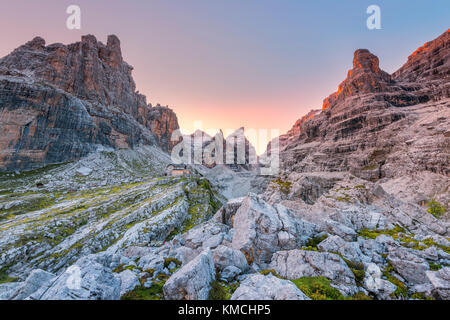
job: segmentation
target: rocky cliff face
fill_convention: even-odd
[[[254,178],[254,172],[234,172],[223,165],[209,169],[201,165],[194,166],[202,177],[161,177],[170,159],[169,155],[154,147],[98,152],[74,162],[23,173],[0,173],[0,299],[56,300],[61,299],[275,299],[298,300],[321,299],[381,299],[394,300],[450,299],[450,246],[448,154],[449,124],[449,100],[442,91],[448,84],[447,71],[425,66],[427,61],[409,62],[397,73],[390,75],[380,70],[377,58],[365,49],[355,52],[354,67],[336,93],[326,99],[324,110],[313,112],[298,121],[283,138],[281,157],[285,170],[281,175],[267,184]],[[165,108],[157,106],[154,114],[144,112],[140,121],[156,132],[163,132],[171,120],[160,114]],[[443,47],[432,42],[429,63],[437,56],[448,57],[448,41]],[[200,131],[202,152],[224,135],[213,138]],[[258,195],[247,191],[241,199],[235,191],[250,190],[255,181],[266,191]],[[36,92],[37,98],[50,100],[51,95],[42,89]],[[440,71],[442,76],[429,79],[424,70]],[[218,192],[233,196],[219,209],[222,199]],[[10,123],[23,119],[11,112]],[[68,285],[70,279],[79,280],[80,287]],[[232,135],[246,139],[241,128]],[[70,94],[51,88],[64,97]],[[28,106],[13,98],[16,105]],[[9,74],[9,83],[17,78]],[[87,100],[78,109],[83,110]],[[37,129],[30,125],[29,132]]]
[[[172,132],[178,128],[177,118],[174,112],[166,107],[154,107],[146,102],[146,97],[138,93],[131,73],[133,68],[123,60],[119,39],[115,36],[109,36],[106,45],[96,40],[93,35],[82,36],[82,41],[70,45],[56,44],[46,46],[44,39],[38,37],[18,48],[0,61],[0,170],[28,169],[42,166],[46,164],[68,161],[82,157],[102,146],[117,149],[134,147],[140,144],[159,145],[166,151],[171,150],[170,137]]]
[[[281,161],[285,170],[300,172],[336,171],[348,171],[362,178],[375,181],[384,177],[396,177],[419,171],[428,171],[449,176],[450,117],[449,80],[450,32],[446,31],[443,35],[420,48],[410,57],[405,65],[392,75],[380,70],[378,58],[365,49],[357,50],[354,55],[353,69],[348,72],[348,76],[339,86],[337,91],[324,100],[322,112],[305,121],[299,120],[291,131],[281,139]]]
[[[202,131],[198,130],[189,137],[192,145],[191,152],[192,159],[195,163],[202,164],[208,168],[212,168],[220,164],[224,164],[235,171],[246,170],[256,170],[258,166],[256,151],[254,147],[250,142],[245,135],[245,128],[241,127],[229,135],[225,138],[222,129],[213,137]],[[202,155],[201,160],[199,157]]]
[[[431,88],[435,99],[447,98],[450,97],[450,28],[438,38],[425,44],[408,57],[408,61],[397,71],[393,74],[393,78],[397,81],[402,82],[406,82],[419,83]]]

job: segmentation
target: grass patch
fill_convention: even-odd
[[[403,228],[397,225],[394,229],[384,230],[370,230],[366,228],[359,231],[358,234],[359,236],[367,238],[374,239],[380,235],[384,234],[385,235],[391,236],[394,240],[398,240],[402,246],[412,249],[417,250],[423,250],[428,248],[434,246],[440,249],[449,254],[450,254],[450,248],[447,246],[441,245],[432,240],[431,238],[420,241],[413,238],[414,234],[409,233]]]
[[[401,281],[395,277],[390,274],[390,272],[394,271],[393,267],[389,262],[387,267],[382,273],[387,279],[389,281],[395,285],[397,286],[397,288],[395,292],[391,294],[391,297],[396,298],[407,298],[408,294],[407,295],[408,290],[405,284]]]
[[[178,268],[182,265],[182,262],[175,258],[165,258],[164,261],[164,268],[168,268],[171,263],[173,262],[176,266],[173,270],[177,269]],[[173,272],[172,270],[169,271]]]
[[[406,231],[405,229],[399,226],[395,226],[393,229],[381,230],[370,230],[366,228],[363,229],[358,232],[358,235],[362,237],[373,239],[377,238],[378,236],[383,234],[386,235],[391,236],[395,239],[399,232],[405,233]]]
[[[328,235],[326,233],[325,235],[319,236],[314,237],[309,239],[308,240],[305,245],[305,246],[301,248],[302,250],[317,251],[318,251],[318,247],[317,249],[318,244],[327,239]]]
[[[411,295],[412,300],[413,299],[420,300],[435,300],[435,299],[431,297],[427,297],[424,293],[415,293]]]
[[[259,273],[265,276],[271,274],[277,277],[279,277],[279,275],[274,271],[276,270],[270,269],[263,269],[265,270],[261,270]]]
[[[435,271],[437,271],[443,268],[443,266],[439,264],[436,264],[432,262],[429,262],[430,270]]]
[[[213,281],[211,284],[211,288],[209,292],[209,300],[230,300],[231,297],[235,290],[239,287],[240,283],[236,282],[232,284],[227,284],[223,282],[219,281]]]
[[[8,275],[4,269],[2,270],[0,270],[0,284],[6,283],[15,282],[19,280],[20,279],[16,277],[12,277]]]
[[[341,257],[346,263],[354,275],[355,277],[356,284],[359,286],[363,286],[363,284],[365,276],[364,264],[359,262],[354,262],[346,259],[341,256]]]
[[[428,207],[427,212],[431,214],[435,217],[437,218],[441,216],[446,212],[446,208],[434,199],[433,199],[429,202],[427,203]]]
[[[278,185],[280,191],[286,195],[288,195],[290,192],[290,188],[291,190],[292,183],[288,181],[284,181],[280,178],[282,177],[278,177],[278,178],[272,181],[272,183],[274,183]]]
[[[163,287],[168,278],[166,274],[159,274],[153,282],[151,287],[146,288],[142,285],[127,293],[122,296],[121,300],[164,300]]]
[[[288,280],[292,282],[307,296],[313,300],[372,300],[372,298],[366,295],[362,292],[357,292],[354,296],[350,297],[344,297],[339,290],[331,286],[330,280],[324,277],[304,277],[294,280],[286,279],[280,276],[272,269],[267,269],[259,272],[264,275],[272,274],[277,277],[281,279]]]
[[[294,280],[291,280],[303,293],[313,300],[344,300],[345,298],[338,290],[330,285],[330,281],[324,277],[305,277]]]

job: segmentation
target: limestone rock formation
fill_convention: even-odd
[[[449,299],[450,248],[448,138],[449,127],[448,66],[448,32],[419,49],[398,72],[390,75],[380,69],[378,59],[366,49],[356,51],[352,70],[336,92],[326,99],[322,111],[315,111],[297,122],[293,129],[283,137],[281,156],[283,170],[279,176],[259,180],[250,172],[236,172],[220,164],[211,168],[198,164],[193,167],[199,176],[187,177],[162,177],[170,157],[159,148],[147,146],[124,150],[105,148],[80,160],[25,173],[15,172],[1,174],[0,185],[0,266],[9,266],[1,269],[0,299],[205,299],[218,296],[234,299],[384,299],[388,300],[419,299]],[[50,89],[71,101],[81,110],[97,99],[109,104],[125,102],[133,95],[118,91],[104,96],[94,90],[98,83],[79,81],[70,81],[83,98],[74,97],[71,86]],[[163,106],[139,109],[136,122],[150,128],[155,142],[168,143],[166,132],[173,125]],[[105,73],[114,69],[129,70],[120,58],[118,40],[111,38],[98,56],[108,62]],[[19,70],[1,77],[0,84],[37,88],[32,76]],[[35,59],[33,55],[49,50],[39,38],[1,62],[12,61],[19,54]],[[43,68],[39,62],[34,68],[50,79],[57,78],[58,72]],[[1,119],[22,119],[23,104],[19,102],[20,110]],[[95,58],[90,66],[100,83],[102,71],[95,69]],[[87,52],[94,40],[89,37],[84,39]],[[126,112],[116,107],[120,114],[133,114],[133,104]],[[91,113],[79,118],[91,121]],[[2,135],[0,144],[12,137]],[[119,80],[129,84],[127,76]],[[66,83],[59,78],[55,83]]]
[[[32,169],[49,164],[64,162],[80,158],[96,150],[101,146],[117,149],[134,148],[140,144],[157,145],[168,152],[174,145],[170,141],[171,133],[178,128],[177,116],[168,107],[155,106],[146,103],[146,97],[138,93],[131,73],[133,68],[123,60],[119,38],[113,35],[109,36],[106,46],[92,35],[82,36],[81,41],[70,45],[57,44],[45,45],[45,40],[38,37],[16,49],[10,54],[0,60],[0,170]]]
[[[323,276],[331,280],[332,284],[338,288],[347,296],[357,293],[356,285],[353,274],[345,262],[336,254],[325,252],[318,252],[295,249],[297,250],[281,251],[274,254],[270,266],[270,268],[275,270],[280,276],[293,280],[303,277],[316,277]]]
[[[283,280],[276,277],[271,274],[264,276],[260,274],[253,274],[245,279],[231,297],[231,300],[311,300],[291,282],[287,280]]]
[[[232,169],[237,172],[244,170],[256,170],[258,167],[258,158],[254,147],[247,138],[245,134],[245,128],[241,127],[225,137],[222,129],[213,137],[200,130],[196,130],[192,135],[183,137],[186,146],[186,150],[191,153],[190,160],[196,164],[200,164],[209,168],[213,168],[220,165],[224,165]]]
[[[263,265],[269,262],[273,253],[280,250],[293,249],[303,244],[315,231],[315,225],[299,219],[294,219],[291,211],[283,206],[271,206],[262,199],[253,194],[249,194],[235,214],[233,223],[234,229],[232,244],[233,248],[240,250],[244,253],[249,264]]]
[[[173,300],[204,300],[208,299],[211,282],[215,279],[214,264],[211,251],[206,251],[183,267],[168,280],[164,286],[164,294],[166,299]]]
[[[405,65],[391,76],[380,69],[378,58],[366,49],[357,50],[354,55],[353,69],[349,71],[347,77],[339,86],[337,91],[324,100],[322,112],[305,121],[300,120],[300,129],[297,122],[292,131],[283,137],[280,157],[283,170],[293,172],[346,171],[364,179],[375,181],[384,178],[394,178],[413,174],[419,171],[426,171],[446,176],[450,174],[448,163],[449,159],[450,102],[449,89],[450,32],[448,29],[443,35],[428,43],[413,54]]]

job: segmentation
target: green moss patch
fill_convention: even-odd
[[[346,259],[342,257],[342,258],[346,263],[354,275],[355,276],[355,280],[358,286],[363,286],[363,284],[365,276],[364,264],[359,262],[354,262]]]
[[[19,280],[20,279],[16,277],[12,277],[8,275],[5,269],[1,269],[3,270],[0,270],[0,284],[6,283],[15,282]]]
[[[370,230],[366,228],[362,229],[358,233],[359,236],[367,238],[374,239],[380,235],[384,234],[385,235],[391,236],[395,239],[399,232],[406,232],[405,229],[399,226],[395,226],[393,229],[379,230]]]
[[[324,277],[305,277],[294,280],[291,280],[303,293],[313,300],[345,300],[344,296],[335,288],[330,285],[330,281]]]
[[[279,277],[279,275],[274,271],[276,270],[270,269],[263,269],[265,270],[261,270],[259,273],[263,275],[267,275],[271,274],[277,277]]]
[[[436,264],[432,262],[429,262],[430,270],[435,271],[437,271],[443,268],[444,267],[440,264]]]
[[[326,233],[325,235],[319,236],[314,237],[309,239],[308,240],[305,245],[300,249],[305,250],[314,251],[318,251],[318,247],[317,249],[318,244],[325,240],[328,236]]]
[[[291,189],[292,183],[288,181],[284,181],[280,178],[282,177],[278,177],[278,178],[272,181],[272,183],[274,183],[278,185],[280,191],[286,195],[288,195],[289,194]]]
[[[168,278],[163,274],[159,274],[156,278],[152,283],[152,287],[146,288],[142,285],[137,287],[133,290],[127,293],[121,297],[121,300],[164,300],[163,287]]]
[[[390,264],[389,263],[386,269],[382,271],[383,276],[385,276],[387,280],[397,286],[397,287],[396,291],[392,294],[391,293],[391,297],[396,298],[407,298],[408,294],[408,290],[405,284],[394,276],[389,273],[395,270],[394,269],[392,265]]]
[[[209,300],[229,300],[236,289],[239,287],[240,283],[239,282],[231,283],[233,284],[228,284],[224,282],[218,281],[213,281],[211,284],[211,288],[209,292]]]
[[[175,258],[165,258],[164,261],[164,268],[168,268],[171,263],[173,262],[176,266],[174,269],[170,270],[169,271],[173,272],[182,265],[182,262]]]
[[[427,205],[428,207],[427,212],[431,214],[437,218],[443,215],[447,210],[446,208],[434,199],[432,199]]]

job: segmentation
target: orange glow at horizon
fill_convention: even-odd
[[[213,112],[206,107],[200,108],[197,106],[198,111],[195,114],[189,113],[188,108],[180,108],[174,107],[173,110],[177,113],[180,129],[183,134],[192,134],[198,129],[203,131],[212,136],[222,130],[225,137],[241,127],[245,129],[247,138],[255,148],[258,156],[266,151],[267,143],[277,136],[270,136],[272,130],[277,130],[280,135],[285,133],[291,129],[297,118],[293,119],[291,115],[287,113],[283,114],[280,109],[268,110],[263,111],[255,107],[236,107],[232,108],[226,107],[219,108],[215,105]],[[267,136],[261,139],[259,134],[260,130],[267,130]],[[247,132],[251,130],[257,131],[257,136],[255,137]],[[298,118],[302,116],[301,111]],[[201,127],[197,126],[201,123]]]

